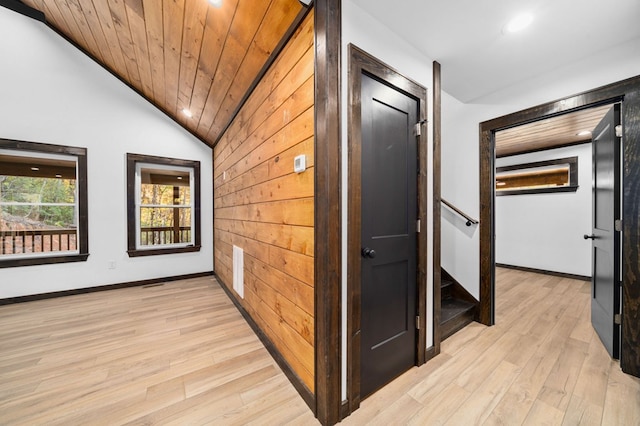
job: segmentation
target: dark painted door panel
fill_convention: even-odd
[[[413,129],[418,120],[418,101],[370,77],[363,75],[361,96],[362,116],[362,210],[361,355],[361,397],[367,396],[405,371],[415,365],[416,347],[416,230],[417,208],[417,147]]]
[[[615,220],[620,218],[620,141],[616,134],[616,126],[620,124],[620,104],[612,107],[592,133],[593,147],[593,233],[585,238],[592,238],[592,291],[591,318],[593,326],[610,355],[615,358],[619,358],[619,325],[614,324],[614,315],[620,312],[620,244],[619,233],[615,229]]]

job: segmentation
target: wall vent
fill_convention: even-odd
[[[241,297],[239,298],[244,298],[244,268],[243,249],[234,245],[233,248],[233,288],[236,293]]]

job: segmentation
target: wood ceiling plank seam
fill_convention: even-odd
[[[110,50],[113,61],[113,68],[118,76],[125,81],[130,81],[130,78],[126,63],[114,25],[109,7],[107,2],[103,0],[92,0],[92,4],[103,33]]]
[[[119,43],[129,76],[129,84],[135,88],[139,93],[143,93],[142,87],[142,83],[137,64],[135,52],[133,46],[133,41],[129,29],[128,20],[124,4],[121,0],[107,0],[114,27],[114,29],[118,37]]]
[[[224,46],[229,35],[231,26],[238,8],[238,0],[228,0],[222,8],[215,11],[210,10],[207,16],[207,21],[204,32],[203,42],[201,48],[200,59],[197,70],[190,110],[198,127],[204,110],[204,106],[214,80],[214,77],[219,65]]]
[[[61,7],[58,5],[56,0],[46,0],[46,4],[50,15],[56,16],[56,21],[62,25],[55,27],[64,34],[71,40],[72,40],[79,46],[87,52],[91,53],[87,49],[85,40],[76,23],[72,16],[70,16],[70,12],[67,8],[67,13],[63,14]]]
[[[105,60],[100,49],[86,20],[85,14],[77,0],[63,0],[62,14],[69,13],[72,18],[75,22],[77,27],[81,33],[84,40],[84,44],[83,46],[99,63],[105,63]]]
[[[230,86],[219,110],[218,115],[222,114],[223,119],[214,119],[214,134],[219,135],[226,126],[230,118],[234,113],[238,102],[250,88],[256,75],[258,75],[273,51],[284,36],[301,9],[299,2],[297,8],[292,7],[293,3],[289,0],[285,0],[285,6],[280,6],[277,2],[281,4],[283,0],[275,0],[267,11],[252,41],[243,61]]]
[[[32,8],[42,12],[44,13],[44,0],[23,0],[23,3]]]
[[[181,58],[182,39],[184,31],[183,27],[184,21],[184,0],[163,0],[163,7],[164,46],[165,70],[165,107],[167,111],[175,117],[178,112],[177,106],[178,100],[179,81]]]
[[[162,3],[155,0],[143,0],[143,6],[149,50],[153,90],[155,103],[164,107],[166,102],[165,97],[165,75],[164,42],[163,13]]]
[[[207,135],[212,125],[225,94],[246,53],[248,46],[264,17],[266,11],[271,3],[259,2],[259,7],[254,2],[246,0],[240,0],[238,4],[238,10],[231,25],[230,31],[225,44],[214,79],[217,83],[212,88],[208,95],[198,129],[198,133]]]
[[[251,39],[242,40],[244,46],[246,46],[241,60],[234,71],[227,74],[227,76],[233,76],[226,80],[226,85],[219,91],[219,95],[215,104],[217,108],[213,111],[213,119],[207,133],[207,138],[218,139],[221,129],[225,127],[230,119],[230,112],[225,113],[222,108],[226,99],[230,96],[230,92],[233,91],[234,85],[239,86],[243,94],[247,92],[253,82],[261,67],[256,70],[251,70],[251,73],[246,73],[253,76],[248,79],[243,73],[243,68],[247,66],[247,58],[251,56],[252,49],[256,35],[262,26],[266,17],[276,0],[272,0],[260,19],[260,23],[255,28]],[[264,59],[262,63],[264,65],[268,59],[268,54]],[[237,102],[243,98],[241,94],[236,101]]]
[[[82,5],[78,3],[77,4],[83,11],[87,24],[102,55],[103,59],[103,65],[120,77],[126,77],[126,74],[122,74],[124,63],[120,63],[113,55],[111,45],[107,39],[107,36],[103,29],[101,21],[92,1],[87,1]]]
[[[200,0],[186,0],[185,7],[181,55],[181,62],[179,78],[178,101],[177,109],[190,108],[191,99],[195,82],[196,69],[198,64],[206,19],[209,7],[207,2]],[[188,127],[189,121],[185,115],[177,114],[179,120],[184,126]]]
[[[139,14],[139,10],[137,6],[131,6],[132,2],[137,5],[137,1],[131,0],[125,0],[125,9],[129,26],[131,37],[133,41],[133,48],[135,55],[141,81],[142,85],[142,94],[153,102],[154,100],[154,95],[152,78],[148,44],[145,17]]]
[[[290,43],[285,46],[266,72],[260,82],[247,99],[244,106],[238,112],[218,142],[223,143],[225,139],[236,139],[237,134],[244,129],[247,129],[246,124],[249,119],[255,115],[255,111],[261,106],[268,97],[288,75],[288,71],[283,75],[280,71],[280,65],[304,56],[309,49],[312,49],[314,40],[313,35],[313,13],[309,13],[305,19],[296,29],[292,35],[291,39],[295,39],[297,43]],[[303,37],[303,32],[309,32],[308,37]],[[308,43],[301,42],[301,40],[308,40]]]

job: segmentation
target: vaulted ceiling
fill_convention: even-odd
[[[238,107],[274,51],[304,11],[299,0],[223,0],[218,8],[206,0],[22,0],[25,4],[44,13],[47,23],[82,49],[110,71],[210,146],[214,144],[235,114]],[[184,108],[190,112],[191,118],[184,113]]]

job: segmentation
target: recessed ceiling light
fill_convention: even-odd
[[[209,3],[213,5],[215,7],[220,8],[222,5],[222,0],[209,0]]]
[[[592,132],[588,130],[583,130],[576,134],[576,136],[584,136],[591,135]]]
[[[58,178],[62,178],[62,175],[60,174],[56,174],[55,177]]]
[[[30,169],[33,171],[38,171],[40,170],[39,167],[31,167]]]
[[[190,118],[192,117],[192,113],[189,109],[185,108],[183,110],[182,108],[182,113],[186,116]]]
[[[498,181],[496,183],[497,186],[505,186],[506,184],[506,182]]]
[[[504,29],[504,33],[513,33],[518,32],[529,26],[533,20],[533,15],[527,13],[523,14],[517,16],[508,22]]]
[[[178,176],[177,178],[178,180],[182,180],[184,178],[182,176]]]

